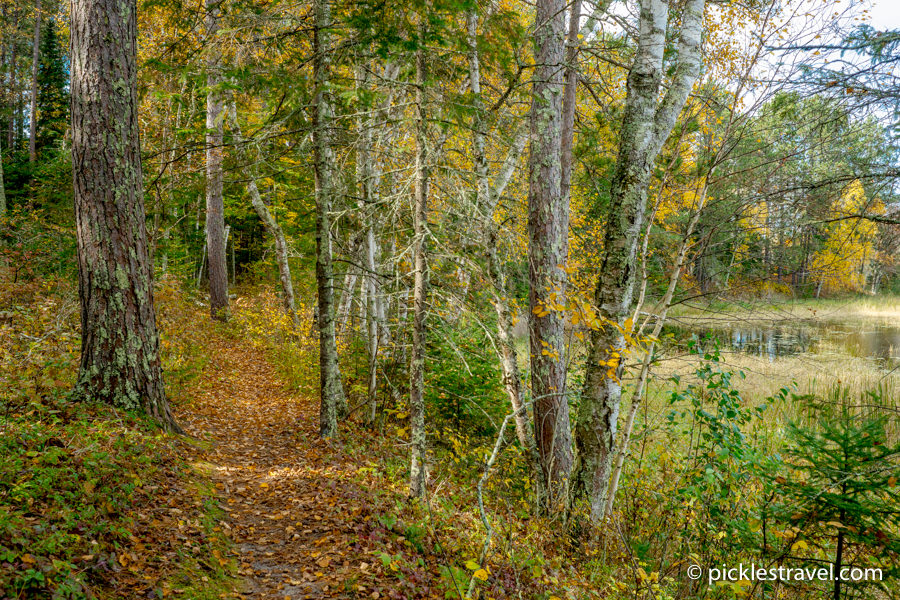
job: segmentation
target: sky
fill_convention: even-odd
[[[869,23],[876,29],[900,29],[900,0],[872,0]]]

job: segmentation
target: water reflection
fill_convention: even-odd
[[[762,326],[748,325],[738,325],[717,329],[692,330],[675,327],[667,329],[676,340],[695,339],[705,350],[716,342],[720,348],[743,352],[773,361],[779,357],[806,353],[815,354],[842,354],[858,357],[874,359],[892,368],[900,364],[900,327],[895,327],[862,322],[850,323],[824,322],[801,322],[797,323]]]

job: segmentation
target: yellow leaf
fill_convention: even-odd
[[[478,569],[473,573],[473,577],[480,580],[485,581],[487,580],[488,576],[488,572],[484,569]]]
[[[481,568],[479,564],[473,560],[469,559],[465,564],[466,568],[473,571],[479,570]]]
[[[799,549],[807,549],[808,547],[807,543],[806,542],[802,540],[797,540],[791,547],[791,551],[795,551]]]

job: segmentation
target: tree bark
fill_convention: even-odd
[[[410,498],[424,498],[426,482],[426,450],[427,446],[425,424],[424,384],[427,300],[427,206],[428,184],[427,147],[424,98],[425,74],[425,29],[424,20],[421,16],[418,31],[418,44],[415,56],[415,148],[414,223],[414,275],[413,298],[414,311],[410,374],[410,416],[411,438]]]
[[[567,277],[564,268],[567,260],[569,208],[561,193],[561,174],[562,113],[565,9],[566,0],[537,0],[534,39],[535,65],[530,116],[531,137],[529,167],[528,221],[529,243],[529,315],[532,398],[534,402],[535,435],[547,496],[539,501],[545,510],[557,507],[564,494],[572,464],[571,436],[566,388],[566,369],[564,332]]]
[[[704,208],[708,189],[704,182],[698,202],[687,228],[683,235],[674,267],[670,275],[667,289],[659,304],[660,308],[651,335],[651,341],[645,353],[637,383],[631,399],[631,403],[623,430],[617,445],[615,460],[603,515],[611,514],[621,474],[628,451],[629,442],[633,430],[636,414],[643,401],[645,387],[649,376],[651,362],[656,346],[656,341],[659,337],[666,322],[674,294],[682,272],[693,234]],[[649,238],[649,230],[645,233]],[[636,321],[636,314],[632,319]]]
[[[18,112],[18,105],[19,91],[17,88],[17,41],[15,36],[11,36],[10,45],[10,77],[9,98],[11,114],[7,139],[7,148],[11,154],[16,146],[18,126],[17,122]],[[18,31],[18,27],[20,14],[20,10],[17,4],[13,21],[13,31]]]
[[[29,121],[29,162],[33,164],[36,160],[36,120],[37,100],[38,94],[37,83],[40,60],[41,5],[41,0],[37,0],[35,8],[35,18],[33,44],[33,53]]]
[[[626,344],[623,332],[631,310],[636,274],[637,248],[645,216],[647,192],[655,159],[670,133],[700,71],[702,24],[705,0],[688,0],[685,6],[678,49],[678,61],[671,84],[662,101],[658,101],[663,75],[663,61],[669,5],[662,0],[642,0],[637,53],[627,83],[627,95],[617,164],[611,185],[611,196],[600,272],[594,298],[603,326],[592,331],[576,437],[577,466],[574,489],[587,492],[592,520],[599,522],[604,516],[622,392],[620,381]]]
[[[118,2],[110,0],[73,0],[71,15],[71,101],[73,174],[82,333],[81,365],[73,397],[102,401],[123,409],[143,409],[170,430],[178,431],[164,392],[153,301],[152,272],[144,214],[136,87],[136,2]]]
[[[228,281],[223,196],[223,102],[221,89],[220,56],[214,42],[218,32],[221,15],[220,0],[206,0],[207,70],[206,149],[206,223],[208,272],[211,316],[218,320],[226,320],[228,308]]]
[[[314,75],[316,87],[313,124],[315,176],[316,215],[316,241],[317,249],[316,272],[318,299],[318,326],[320,353],[320,435],[328,439],[337,435],[337,422],[339,414],[347,409],[339,366],[333,309],[333,269],[330,224],[331,211],[335,194],[335,166],[331,141],[333,122],[333,111],[329,89],[331,73],[331,42],[329,29],[332,25],[330,7],[327,0],[316,0],[314,4],[315,19],[314,42]]]

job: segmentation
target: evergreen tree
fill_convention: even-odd
[[[69,112],[68,71],[57,31],[57,26],[54,20],[50,20],[44,29],[40,46],[40,61],[37,77],[38,88],[37,111],[37,145],[39,149],[53,145],[63,138],[67,129]]]
[[[814,403],[810,425],[791,424],[788,428],[788,446],[784,455],[789,469],[785,476],[777,478],[779,502],[775,517],[793,534],[785,537],[786,545],[781,557],[820,567],[824,558],[832,564],[835,575],[841,576],[842,569],[879,568],[882,576],[874,581],[832,581],[829,595],[835,600],[850,597],[850,589],[893,581],[900,572],[900,539],[897,534],[900,523],[900,487],[898,483],[898,464],[900,460],[900,444],[889,439],[886,416],[866,414],[851,406],[846,393],[839,391],[826,402]],[[879,404],[877,396],[873,395],[871,405]]]

